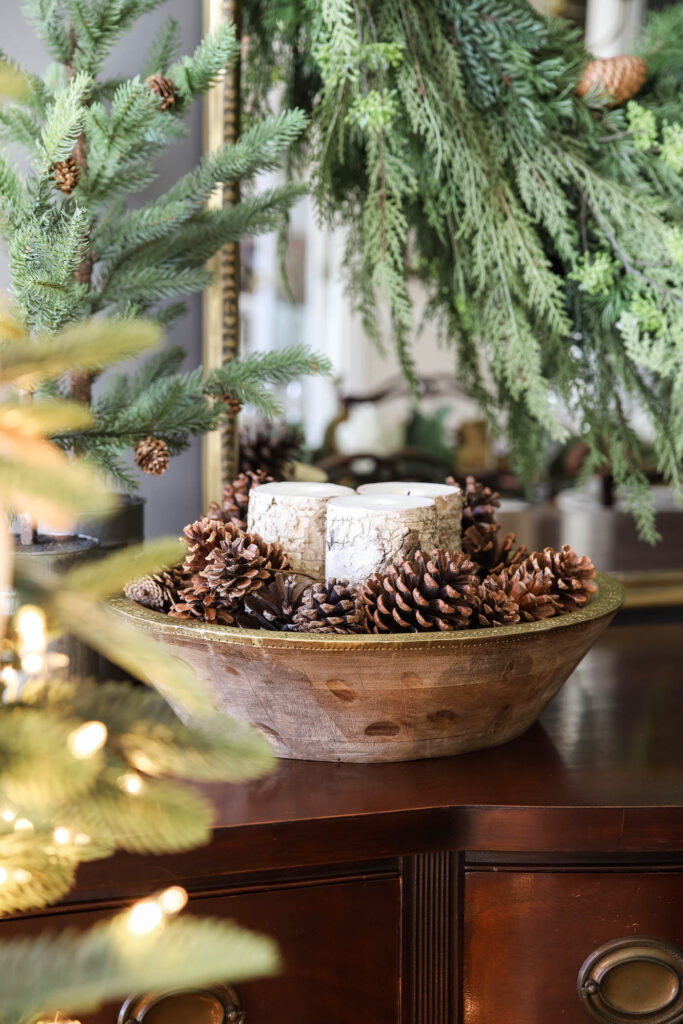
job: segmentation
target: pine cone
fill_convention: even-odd
[[[463,501],[462,528],[463,534],[470,525],[483,523],[491,524],[495,522],[496,509],[501,505],[498,493],[493,491],[470,475],[466,477],[465,485],[463,489]],[[460,486],[454,476],[446,478],[446,483],[451,486]]]
[[[179,592],[177,600],[169,612],[170,616],[183,619],[194,619],[213,624],[218,624],[232,626],[235,622],[235,612],[231,606],[224,604],[218,595],[208,593],[196,584],[198,577],[193,577],[191,583]]]
[[[67,195],[71,194],[79,183],[81,171],[75,159],[70,156],[65,160],[57,162],[54,166],[54,175],[57,188]]]
[[[184,570],[190,575],[198,573],[205,568],[209,555],[226,536],[225,523],[215,518],[205,516],[195,522],[186,526],[183,531],[188,544],[188,551],[183,564]]]
[[[286,467],[299,456],[303,443],[303,437],[297,429],[285,424],[279,428],[266,424],[252,433],[247,432],[240,436],[240,471],[244,473],[261,471],[274,480],[280,481],[286,476]]]
[[[245,598],[242,613],[237,615],[237,624],[244,628],[290,631],[294,628],[293,623],[294,617],[300,607],[303,596],[310,585],[309,579],[277,573],[272,583],[267,587],[249,594]]]
[[[479,603],[476,615],[478,625],[482,627],[495,627],[517,623],[520,619],[519,607],[516,603],[501,587],[498,578],[488,578],[481,586],[479,592]]]
[[[247,531],[247,518],[249,499],[251,489],[265,483],[273,482],[271,478],[260,470],[256,472],[250,471],[241,474],[231,483],[225,485],[222,492],[221,503],[212,502],[209,507],[209,513],[212,518],[236,525],[240,529]]]
[[[564,612],[572,612],[582,607],[590,601],[597,588],[594,582],[595,568],[588,555],[578,556],[569,545],[564,545],[559,552],[549,547],[540,552],[535,552],[526,559],[522,566],[529,571],[550,572],[554,580],[554,591]]]
[[[520,564],[528,554],[525,545],[515,549],[516,535],[511,531],[501,540],[499,536],[500,523],[474,523],[465,530],[462,539],[462,549],[472,561],[476,562],[481,578],[501,572],[504,568],[513,569]]]
[[[535,571],[525,563],[513,572],[506,570],[494,577],[489,577],[484,583],[490,587],[503,590],[509,599],[518,606],[521,620],[527,622],[550,618],[561,612],[561,605],[554,591],[554,578],[549,569]]]
[[[461,552],[447,552],[435,549],[429,556],[418,550],[413,560],[389,567],[385,573],[372,576],[360,590],[360,599],[368,620],[369,631],[375,633],[439,630],[446,631],[466,628],[470,625],[479,601],[479,580],[475,574],[476,566]]]
[[[169,463],[169,450],[165,441],[150,435],[136,444],[134,457],[135,462],[142,471],[148,474],[156,476],[162,475],[167,470]]]
[[[187,583],[187,576],[179,566],[158,573],[140,577],[129,582],[124,588],[125,596],[143,606],[152,609],[168,613],[179,598],[179,592]]]
[[[177,99],[177,91],[173,81],[160,74],[156,74],[146,78],[146,82],[152,91],[156,93],[162,100],[160,107],[163,112],[175,106]]]
[[[210,597],[212,602],[233,609],[251,592],[262,589],[271,582],[275,573],[290,568],[288,557],[277,543],[266,543],[258,534],[245,533],[232,524],[223,526],[224,536],[207,556],[204,568],[199,571],[193,580],[193,587],[196,593]]]
[[[613,100],[605,105],[612,107],[624,103],[637,94],[647,79],[647,65],[641,58],[632,56],[617,56],[609,58],[596,59],[589,62],[585,68],[576,93],[581,97],[595,87],[601,92],[609,94]]]
[[[358,602],[356,589],[350,587],[348,581],[331,578],[327,582],[310,585],[304,593],[302,605],[294,617],[294,628],[299,632],[344,634],[351,633],[364,633],[368,631],[365,621],[365,615]]]

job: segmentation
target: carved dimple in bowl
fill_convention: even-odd
[[[557,618],[490,629],[435,634],[323,635],[246,630],[174,619],[119,598],[111,603],[116,612],[139,628],[157,637],[168,649],[192,665],[205,683],[218,710],[249,720],[269,736],[279,756],[318,760],[391,761],[450,755],[505,742],[529,728],[624,602],[621,583],[598,573],[598,592],[586,608]]]

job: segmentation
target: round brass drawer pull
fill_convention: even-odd
[[[655,939],[639,937],[630,937],[612,941],[599,948],[586,959],[579,972],[578,990],[586,1008],[596,1019],[606,1024],[683,1024],[683,951],[668,943]]]
[[[209,989],[183,990],[161,993],[149,993],[143,996],[133,996],[128,998],[123,1005],[119,1014],[117,1024],[246,1024],[246,1015],[236,991],[232,987],[220,985]]]

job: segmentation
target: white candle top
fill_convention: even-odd
[[[456,486],[436,483],[393,481],[389,482],[362,484],[357,490],[359,494],[382,494],[430,497],[430,498],[446,496],[460,493],[460,488]]]
[[[294,481],[282,481],[262,484],[255,488],[252,493],[258,491],[260,495],[275,495],[279,497],[302,498],[316,498],[325,499],[354,494],[353,489],[345,486],[324,482]]]
[[[385,494],[352,494],[349,496],[333,498],[329,504],[333,509],[343,509],[351,514],[364,514],[370,511],[377,512],[382,510],[389,511],[414,509],[434,506],[434,502],[431,498],[405,495]]]

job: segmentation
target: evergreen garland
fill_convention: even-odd
[[[121,320],[144,316],[166,326],[185,313],[184,298],[204,288],[212,280],[205,262],[225,244],[277,228],[294,200],[306,190],[296,182],[245,197],[239,205],[207,210],[206,202],[218,186],[237,180],[247,189],[261,171],[277,167],[306,124],[300,111],[290,111],[255,122],[237,143],[208,154],[161,197],[130,210],[126,200],[154,182],[166,148],[186,135],[183,114],[239,56],[234,27],[226,23],[200,43],[194,54],[177,60],[178,24],[169,18],[152,43],[142,74],[125,81],[100,76],[112,47],[142,15],[160,6],[162,0],[25,0],[24,9],[53,60],[44,77],[17,74],[14,65],[0,52],[0,69],[22,83],[0,110],[0,141],[10,144],[0,158],[0,229],[8,244],[13,295],[23,318],[25,334],[37,344],[46,335],[98,315]],[[215,429],[232,404],[252,401],[265,415],[278,405],[250,360],[204,379],[201,371],[180,373],[181,353],[176,348],[154,358],[133,375],[112,377],[92,396],[93,373],[81,373],[43,386],[54,397],[70,395],[91,405],[94,419],[88,428],[55,437],[56,442],[95,462],[128,491],[136,485],[121,456],[150,435],[175,454],[187,446],[191,437]],[[274,355],[280,380],[330,369],[326,360],[295,347]],[[23,174],[11,159],[13,149],[22,150]]]
[[[577,29],[565,20],[540,17],[524,0],[297,0],[276,4],[244,0],[249,47],[247,93],[252,111],[263,109],[275,78],[284,82],[285,104],[312,112],[312,125],[297,151],[302,162],[312,162],[315,193],[322,214],[347,226],[349,285],[370,336],[381,341],[375,301],[379,290],[389,299],[395,343],[405,375],[415,385],[419,349],[412,351],[414,324],[407,284],[413,273],[429,288],[429,310],[455,348],[457,379],[479,401],[494,431],[503,424],[517,469],[530,481],[538,471],[549,439],[565,441],[571,425],[590,447],[586,473],[610,464],[622,499],[636,512],[642,536],[655,540],[654,513],[642,464],[642,445],[628,421],[634,407],[643,408],[650,422],[660,470],[679,495],[683,457],[683,215],[680,172],[683,167],[683,128],[680,124],[682,14],[678,6],[652,19],[645,42],[651,77],[638,101],[613,109],[594,91],[579,99],[575,90],[588,58]]]

